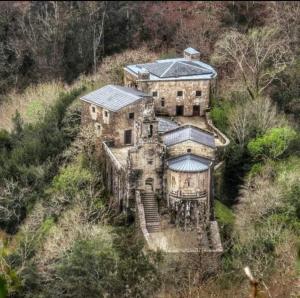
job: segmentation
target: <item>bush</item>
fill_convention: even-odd
[[[254,159],[264,159],[268,158],[275,159],[279,157],[284,154],[287,150],[291,142],[297,138],[297,134],[292,128],[288,127],[281,128],[273,128],[267,131],[265,135],[262,136],[250,141],[247,147],[249,152]]]
[[[77,241],[69,254],[65,256],[55,268],[55,278],[50,286],[44,288],[46,296],[57,297],[114,297],[148,297],[155,292],[159,284],[159,277],[154,266],[149,261],[149,257],[144,255],[142,251],[142,245],[136,243],[136,238],[134,244],[128,242],[129,236],[126,232],[127,241],[122,236],[112,235],[116,238],[113,242],[104,235],[92,240],[83,240]]]

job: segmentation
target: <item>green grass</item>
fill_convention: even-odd
[[[234,222],[235,218],[232,210],[219,201],[217,200],[215,200],[215,212],[217,219],[220,224],[225,224],[230,225],[234,224]]]

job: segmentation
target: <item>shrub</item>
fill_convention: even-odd
[[[253,157],[254,159],[267,158],[275,159],[279,157],[286,152],[291,142],[296,139],[297,135],[293,129],[289,127],[283,127],[281,128],[273,128],[267,131],[266,134],[251,141],[249,143],[247,147],[249,152]]]

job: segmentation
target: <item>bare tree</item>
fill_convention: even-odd
[[[89,22],[91,27],[92,33],[92,37],[93,59],[93,67],[94,75],[97,71],[98,58],[97,51],[98,51],[101,44],[101,41],[103,41],[104,29],[106,14],[106,1],[102,1],[99,6],[99,2],[91,1],[90,1],[86,3],[87,7],[87,8],[89,16]]]
[[[233,66],[235,70],[241,78],[244,86],[252,99],[259,97],[263,92],[274,80],[278,78],[278,74],[282,72],[293,60],[286,36],[280,34],[279,29],[264,27],[264,28],[251,30],[246,34],[242,34],[235,30],[225,34],[222,39],[217,42],[213,59],[216,64],[225,66],[229,64]]]

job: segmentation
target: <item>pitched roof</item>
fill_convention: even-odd
[[[164,133],[174,129],[180,126],[176,123],[166,118],[160,117],[156,117],[159,122],[158,123],[158,132],[160,133]]]
[[[214,75],[212,70],[199,65],[197,62],[184,60],[182,61],[178,61],[174,60],[176,61],[157,62],[137,65],[137,67],[142,69],[146,69],[152,74],[160,78],[168,78],[188,76],[203,75]]]
[[[187,154],[182,156],[171,159],[167,161],[168,168],[174,171],[185,172],[200,172],[208,170],[210,166],[212,163],[208,160],[192,154]]]
[[[175,58],[171,59],[156,60],[155,62],[143,64],[127,65],[125,68],[127,71],[135,75],[148,71],[150,74],[149,80],[178,80],[201,79],[210,79],[216,77],[217,73],[211,66],[200,61],[194,60],[192,61],[188,59],[184,58]],[[188,48],[184,51],[190,54],[198,54],[199,52],[192,48]]]
[[[145,93],[135,89],[121,86],[117,85],[108,85],[85,95],[81,99],[102,107],[112,111],[117,111],[145,97],[150,96]]]
[[[187,126],[181,126],[175,129],[165,133],[163,136],[163,140],[165,145],[170,146],[186,141],[191,140],[210,147],[215,149],[215,139],[213,134],[209,132],[202,130],[201,129],[190,125],[185,125]]]

